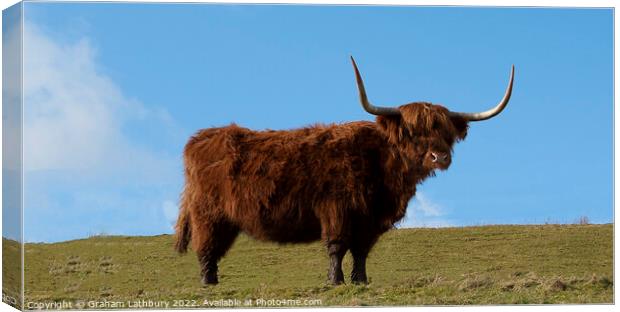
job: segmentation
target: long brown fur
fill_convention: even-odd
[[[190,241],[202,264],[205,282],[217,283],[217,262],[226,252],[240,231],[260,240],[287,243],[309,242],[321,239],[328,244],[330,254],[344,255],[347,249],[364,261],[366,256],[380,235],[390,229],[405,216],[407,204],[416,192],[416,185],[439,169],[446,169],[450,162],[441,167],[427,159],[430,151],[451,154],[453,143],[465,138],[468,124],[464,119],[450,117],[445,107],[426,103],[414,103],[400,106],[401,116],[378,116],[375,122],[361,121],[335,125],[316,125],[288,131],[254,131],[233,124],[225,127],[204,129],[191,137],[184,150],[185,182],[176,229],[177,235],[176,250],[184,253]],[[330,267],[330,278],[340,279],[338,269],[332,272]],[[365,282],[365,272],[361,271],[353,274]]]

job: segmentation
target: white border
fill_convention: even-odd
[[[442,1],[420,0],[409,1],[403,0],[276,0],[245,0],[237,1],[229,0],[209,1],[156,0],[144,1],[129,1],[117,0],[95,1],[72,0],[54,1],[31,1],[27,0],[24,2],[108,2],[131,3],[201,3],[272,4],[298,4],[333,5],[363,5],[450,6],[481,6],[504,7],[560,7],[569,8],[578,7],[583,8],[587,7],[596,8],[614,8],[614,131],[614,210],[614,282],[619,280],[615,264],[615,255],[619,245],[615,237],[616,214],[615,214],[617,186],[615,182],[615,174],[617,155],[615,140],[618,136],[618,129],[615,125],[617,111],[615,107],[617,93],[615,92],[619,85],[616,76],[617,71],[615,59],[617,55],[616,38],[618,31],[618,25],[615,21],[615,13],[616,1],[606,0],[581,1],[573,0],[508,0],[504,1],[490,0],[447,0]],[[445,311],[464,310],[475,311],[486,310],[519,311],[529,309],[539,309],[547,311],[583,311],[585,307],[589,311],[606,311],[615,310],[615,305],[500,305],[490,306],[425,307],[373,307],[372,310],[408,311],[412,310],[421,311]],[[338,311],[358,311],[365,308],[326,308]],[[3,10],[19,2],[11,1],[0,4],[0,8]],[[317,308],[309,308],[299,309],[295,308],[296,311],[313,311]],[[22,301],[25,299],[23,295],[24,285],[24,278],[22,270]],[[6,310],[11,308],[2,302],[0,309]],[[238,311],[238,309],[218,309],[218,311]],[[614,284],[614,302],[617,302],[616,288]],[[24,8],[22,4],[22,31],[23,33],[23,24]],[[260,309],[264,311],[276,311],[281,309]],[[23,208],[22,210],[22,240],[23,236]],[[23,68],[22,70],[22,94],[23,92]],[[170,311],[168,310],[148,310],[152,311]],[[22,269],[23,264],[23,247],[22,249]],[[198,311],[196,310],[177,310],[181,311]],[[118,310],[122,311],[136,311],[134,310]],[[22,191],[22,204],[24,203]]]
[[[306,4],[329,5],[389,5],[416,6],[479,6],[502,7],[578,7],[607,8],[616,7],[616,1],[608,0],[595,0],[589,1],[567,0],[508,0],[504,1],[490,0],[444,0],[440,1],[424,0],[317,0],[220,0],[216,1],[194,0],[153,0],[145,1],[123,0],[105,0],[101,1],[93,0],[32,0],[25,0],[22,2],[91,2],[108,2],[131,3],[209,3],[216,4],[220,3],[229,4]],[[19,1],[12,0],[9,2],[3,3],[0,8],[4,9]]]

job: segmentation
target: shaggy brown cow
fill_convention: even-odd
[[[326,244],[330,260],[328,279],[336,285],[344,282],[341,263],[346,251],[350,250],[354,261],[351,277],[352,283],[367,283],[365,264],[367,255],[379,237],[405,216],[407,205],[416,190],[416,185],[439,169],[444,170],[450,166],[453,143],[465,138],[469,121],[485,120],[499,114],[507,104],[511,95],[514,73],[513,66],[505,96],[495,108],[481,113],[455,113],[441,106],[428,103],[412,103],[396,107],[376,107],[368,101],[362,79],[352,57],[362,105],[367,112],[378,116],[375,122],[360,121],[336,125],[316,125],[288,131],[255,131],[235,125],[201,130],[189,140],[184,151],[185,183],[176,230],[177,236],[176,249],[183,254],[190,240],[201,264],[203,284],[217,284],[217,263],[230,247],[241,230],[256,239],[281,243],[302,243],[322,239]]]

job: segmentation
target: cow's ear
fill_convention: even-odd
[[[452,116],[451,119],[453,125],[454,125],[456,132],[456,136],[457,140],[462,140],[466,138],[468,127],[468,121],[465,119],[459,116]]]
[[[379,126],[379,128],[383,130],[388,137],[391,142],[395,144],[401,141],[404,135],[403,131],[404,127],[402,125],[402,117],[398,116],[377,116],[376,121]]]

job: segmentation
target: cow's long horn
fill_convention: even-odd
[[[477,113],[469,113],[451,112],[451,116],[459,116],[469,121],[480,121],[484,120],[489,119],[499,114],[507,105],[510,99],[512,91],[514,76],[514,65],[512,65],[509,82],[503,98],[495,107],[486,111]]]
[[[375,115],[399,115],[401,111],[394,107],[381,107],[375,106],[369,102],[366,93],[363,81],[360,74],[355,61],[351,55],[351,58],[355,72],[360,99],[362,105],[365,110],[369,113]]]

